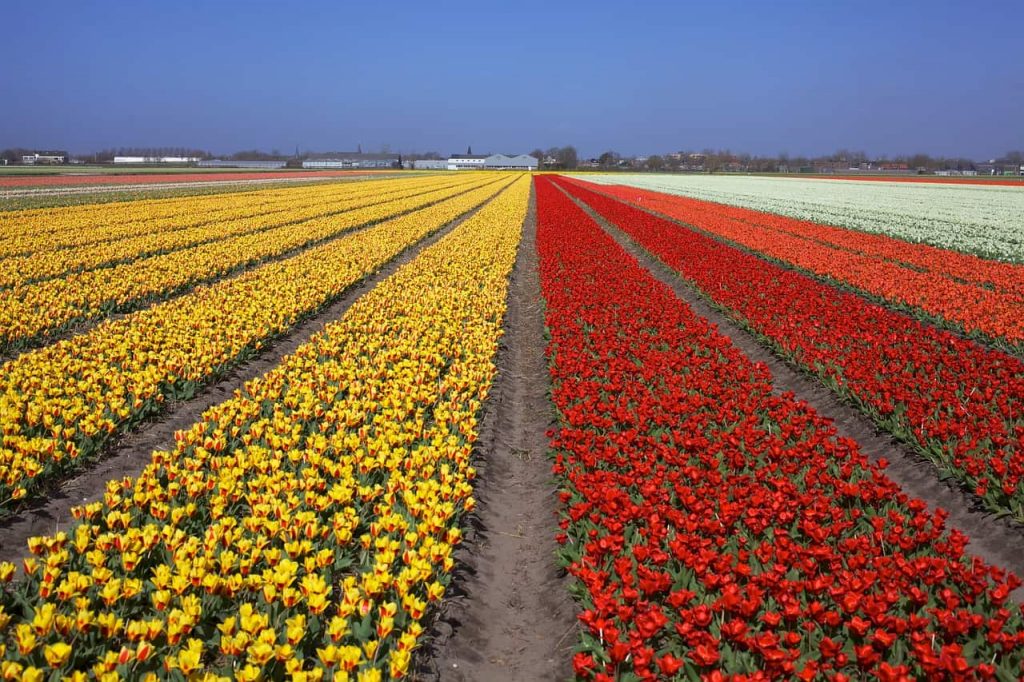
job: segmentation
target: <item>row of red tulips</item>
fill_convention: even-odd
[[[792,362],[814,374],[839,395],[851,400],[887,431],[906,441],[981,498],[991,510],[1024,519],[1024,361],[956,336],[735,248],[704,234],[562,179],[559,183],[673,269]]]
[[[854,442],[838,438],[829,423],[792,396],[772,396],[769,371],[748,359],[637,264],[551,181],[536,178],[541,282],[546,302],[553,398],[561,417],[552,442],[564,509],[561,558],[576,582],[584,631],[573,664],[581,679],[657,679],[683,675],[695,679],[862,678],[1017,678],[1024,669],[1024,618],[1005,601],[1019,580],[964,554],[965,537],[944,528],[942,512],[929,513],[922,502],[906,498],[882,471],[869,465]]]
[[[1024,298],[1024,264],[986,259],[972,254],[950,250],[924,243],[912,243],[885,234],[868,232],[818,223],[770,213],[624,185],[600,185],[576,179],[580,184],[628,201],[637,203],[682,220],[700,213],[713,213],[721,220],[744,224],[782,239],[795,238],[804,241],[805,246],[831,247],[836,262],[848,261],[858,256],[868,257],[873,264],[888,263],[919,273],[943,276],[950,282],[967,284],[995,292],[1009,294],[1005,301],[1019,304]]]

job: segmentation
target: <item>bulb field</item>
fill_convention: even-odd
[[[1024,674],[1024,283],[1024,188],[1010,184],[882,182],[700,175],[461,172],[380,174],[286,187],[226,187],[218,193],[0,211],[0,674],[4,680],[709,680],[1019,680]]]

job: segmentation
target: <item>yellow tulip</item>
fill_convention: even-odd
[[[44,656],[48,664],[53,668],[60,668],[66,663],[70,656],[72,651],[72,647],[64,642],[59,642],[54,644],[44,647]]]

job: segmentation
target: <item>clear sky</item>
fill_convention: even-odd
[[[711,147],[765,154],[821,154],[843,147],[875,154],[925,153],[987,158],[1024,145],[1024,0],[946,1],[870,0],[650,2],[472,1],[375,2],[187,0],[3,0],[0,6],[0,145],[68,149],[74,153],[119,146],[191,146],[222,153],[248,148],[332,150],[346,149],[454,152],[472,144],[475,151],[514,152],[572,144],[586,157],[611,149],[627,154]]]

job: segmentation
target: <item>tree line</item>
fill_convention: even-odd
[[[597,167],[607,170],[621,169],[657,171],[689,171],[718,172],[723,171],[768,172],[830,169],[836,171],[847,169],[890,166],[903,167],[911,171],[918,170],[931,171],[946,170],[967,171],[974,170],[989,161],[979,161],[964,157],[933,156],[923,153],[908,155],[880,156],[870,157],[865,152],[841,149],[831,154],[813,157],[805,156],[790,156],[784,152],[773,156],[761,156],[722,150],[703,149],[698,151],[684,151],[640,157],[626,157],[610,149],[593,159],[582,162],[585,167]],[[1012,150],[992,161],[993,165],[1019,168],[1024,162],[1024,151]]]

